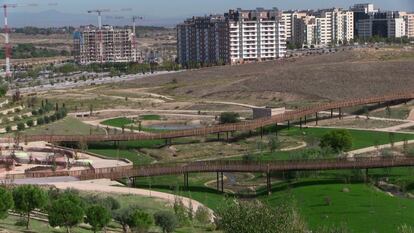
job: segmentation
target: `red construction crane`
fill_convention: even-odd
[[[11,76],[11,66],[10,62],[12,54],[11,55],[12,49],[11,51],[10,36],[10,31],[8,21],[8,13],[9,15],[8,9],[10,8],[23,7],[36,7],[39,5],[35,3],[30,3],[32,4],[4,4],[0,6],[4,9],[4,29],[5,47],[6,67],[6,77],[10,78]],[[55,6],[58,4],[56,3],[50,3],[47,5],[51,6]]]

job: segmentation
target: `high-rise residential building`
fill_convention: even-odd
[[[230,59],[232,63],[268,60],[285,57],[286,53],[286,42],[285,27],[282,21],[282,12],[277,9],[267,10],[260,8],[253,10],[243,10],[239,9],[235,11],[231,10],[225,15],[229,23],[230,45]]]
[[[414,13],[400,12],[399,16],[403,18],[405,22],[405,26],[406,36],[409,38],[414,38]]]
[[[239,63],[253,61],[258,61],[274,59],[284,57],[286,53],[286,39],[284,26],[281,21],[281,12],[276,9],[268,10],[263,9],[249,10],[239,10],[231,10],[227,13],[223,15],[200,17],[194,17],[177,26],[177,41],[178,62],[184,66],[190,66],[196,63],[212,64],[217,63]]]
[[[306,11],[286,11],[282,12],[282,23],[283,23],[285,27],[286,41],[292,43],[294,42],[295,22],[295,19],[300,18],[306,16],[308,12]]]
[[[195,17],[186,20],[184,23],[177,25],[177,52],[179,65],[190,66],[195,65],[195,63],[204,64],[208,64],[229,63],[229,45],[228,24],[224,16],[216,15],[215,16]]]
[[[331,44],[343,43],[354,39],[354,20],[352,11],[347,11],[340,9],[335,8],[331,9],[320,10],[315,13],[315,44],[321,46],[325,46]]]
[[[303,17],[297,18],[295,18],[294,25],[295,30],[293,35],[294,41],[293,41],[296,45],[307,46],[309,47],[316,44],[315,30],[316,28],[316,17],[314,16],[308,15]]]
[[[134,47],[134,36],[131,29],[116,29],[110,26],[104,26],[100,29],[90,26],[84,27],[74,33],[74,53],[75,61],[80,64],[101,63],[131,62],[137,61],[137,53]]]

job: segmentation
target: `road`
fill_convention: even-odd
[[[92,80],[93,79],[88,79],[85,81],[78,80],[77,82],[71,81],[67,81],[59,83],[55,83],[54,85],[48,84],[39,86],[27,87],[19,89],[21,93],[25,94],[34,93],[45,91],[69,89],[83,87],[87,86],[104,84],[115,83],[140,79],[147,77],[151,77],[165,74],[170,73],[175,73],[183,71],[159,71],[159,72],[143,74],[127,75],[119,77],[105,77]],[[13,94],[9,91],[8,95]]]

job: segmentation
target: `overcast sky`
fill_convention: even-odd
[[[173,24],[182,19],[191,16],[209,14],[223,13],[230,9],[240,8],[251,9],[258,7],[270,8],[277,7],[282,10],[297,9],[312,9],[338,7],[347,8],[356,3],[370,2],[374,3],[377,8],[391,10],[414,11],[414,0],[339,0],[0,0],[0,4],[9,3],[16,3],[22,6],[32,3],[38,3],[39,7],[20,7],[10,10],[11,26],[32,25],[65,25],[69,24],[73,25],[89,23],[95,23],[96,19],[91,16],[87,17],[87,10],[98,9],[112,9],[110,13],[104,15],[117,16],[121,15],[126,16],[136,15],[145,17],[148,21],[142,24]],[[125,8],[131,8],[133,11],[119,11]],[[50,13],[44,14],[40,14],[47,11]]]

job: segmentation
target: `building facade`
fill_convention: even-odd
[[[208,16],[204,17],[195,17],[188,19],[183,23],[177,26],[177,52],[179,64],[186,66],[193,66],[197,64],[203,65],[208,64],[225,64],[229,62],[229,53],[228,24],[224,17],[224,16]]]
[[[381,12],[369,13],[368,18],[357,21],[358,33],[358,38],[368,38],[376,36],[384,38],[399,38],[407,36],[406,30],[407,28],[406,24],[406,20],[400,14],[400,12],[396,11],[389,11],[385,12]]]
[[[103,63],[132,62],[137,61],[137,53],[133,42],[134,41],[134,36],[131,29],[115,29],[110,26],[104,26],[100,29],[90,26],[84,27],[74,33],[74,57],[76,62],[80,64]]]
[[[223,15],[219,15],[200,17],[194,17],[177,26],[177,46],[178,62],[183,66],[193,66],[197,63],[201,65],[206,64],[230,64],[257,61],[268,60],[285,57],[286,51],[286,43],[285,28],[281,21],[281,12],[276,9],[268,10],[263,9],[249,10],[239,10],[231,10],[227,13]]]
[[[260,8],[255,10],[243,10],[239,9],[235,11],[230,11],[225,15],[227,20],[228,20],[230,33],[230,57],[231,63],[240,63],[252,61],[258,61],[271,60],[285,57],[286,53],[286,39],[285,28],[282,22],[282,12],[276,9],[269,10],[261,9]]]

